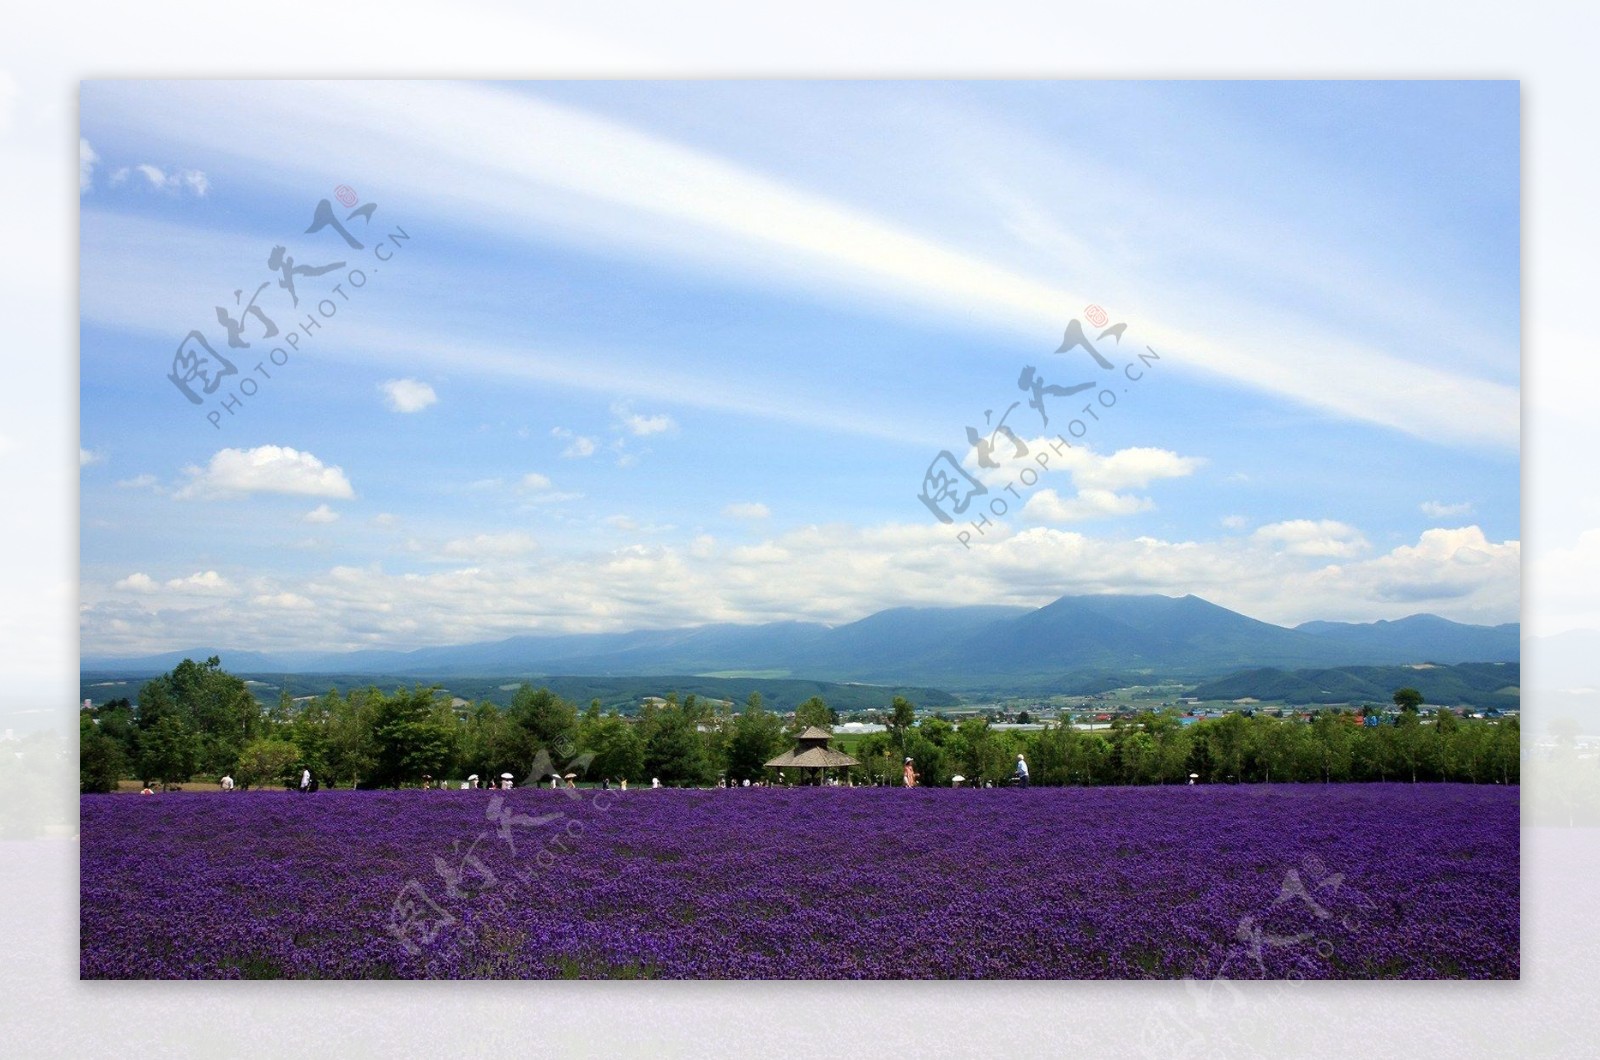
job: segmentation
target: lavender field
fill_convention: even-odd
[[[189,794],[84,796],[81,814],[81,975],[86,978],[532,978],[577,977],[744,978],[1516,978],[1519,973],[1518,788],[1496,786],[1356,784],[997,790],[838,789],[585,792],[535,790]]]

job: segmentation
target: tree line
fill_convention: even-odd
[[[202,664],[189,660],[142,686],[134,703],[123,698],[85,709],[80,715],[80,781],[84,792],[110,791],[124,778],[167,784],[231,774],[244,786],[282,785],[308,768],[325,786],[401,787],[433,779],[512,775],[520,782],[544,780],[533,771],[576,772],[584,779],[695,785],[775,779],[764,763],[788,748],[805,726],[831,726],[838,715],[818,696],[801,704],[790,721],[764,708],[758,692],[741,705],[690,696],[646,704],[634,717],[603,711],[597,699],[582,710],[545,689],[523,684],[505,709],[487,701],[459,705],[434,685],[385,692],[372,686],[295,702],[285,693],[267,708],[213,656]],[[1002,783],[1011,775],[1017,754],[1026,755],[1035,785],[1184,784],[1195,774],[1201,783],[1391,781],[1519,782],[1519,729],[1515,718],[1493,723],[1441,711],[1427,723],[1410,697],[1396,696],[1400,711],[1392,724],[1368,725],[1359,713],[1322,709],[1310,723],[1242,713],[1195,721],[1168,710],[1116,719],[1107,730],[1083,731],[1062,724],[1031,731],[995,729],[987,719],[918,718],[913,704],[897,696],[884,712],[886,728],[843,747],[861,763],[846,772],[853,783],[898,783],[904,757],[912,757],[923,784],[947,785],[959,774],[969,783]]]

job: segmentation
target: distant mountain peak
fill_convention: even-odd
[[[125,674],[165,672],[187,656],[201,661],[215,653],[235,673],[369,673],[432,679],[523,674],[616,675],[663,673],[765,672],[807,679],[926,685],[974,689],[1045,688],[1071,674],[1136,671],[1174,675],[1215,675],[1252,667],[1314,667],[1519,661],[1520,626],[1469,626],[1426,613],[1368,623],[1312,621],[1290,629],[1241,614],[1191,593],[1179,597],[1151,594],[1067,594],[1037,609],[1001,604],[892,606],[838,627],[793,620],[751,625],[725,623],[605,634],[521,634],[490,642],[399,651],[372,649],[347,652],[262,652],[197,649],[129,659],[83,658],[83,671],[114,670]]]

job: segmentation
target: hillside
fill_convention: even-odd
[[[785,713],[812,696],[820,696],[840,712],[883,708],[897,695],[904,696],[921,708],[953,707],[958,700],[947,692],[925,687],[864,685],[762,677],[704,677],[677,675],[621,677],[592,677],[555,675],[530,678],[529,683],[549,690],[582,707],[599,698],[603,709],[632,712],[644,697],[677,693],[680,700],[691,694],[704,698],[728,700],[742,707],[752,692],[760,692],[766,708]],[[350,689],[374,686],[387,691],[417,683],[414,677],[358,673],[290,676],[277,673],[238,672],[257,699],[271,706],[283,689],[293,697],[319,695],[332,689],[342,694]],[[451,695],[474,702],[485,700],[504,706],[509,705],[521,680],[501,677],[461,677],[437,681]],[[81,682],[80,696],[98,703],[121,697],[135,699],[145,677],[92,675]]]
[[[1068,596],[1036,609],[989,605],[889,609],[838,627],[792,621],[753,625],[718,625],[599,634],[529,634],[490,642],[395,651],[261,653],[201,648],[138,658],[83,658],[82,673],[147,674],[163,673],[182,659],[220,655],[234,672],[313,674],[382,674],[427,680],[504,675],[512,678],[548,674],[624,677],[641,674],[718,674],[759,672],[763,677],[928,686],[972,691],[1037,689],[1102,681],[1106,674],[1161,675],[1200,680],[1254,667],[1300,668],[1520,661],[1519,626],[1471,626],[1428,615],[1365,624],[1314,622],[1292,629],[1257,620],[1193,596]]]
[[[1189,694],[1200,699],[1230,701],[1247,697],[1270,703],[1309,704],[1350,703],[1390,704],[1394,690],[1408,686],[1419,689],[1428,704],[1505,709],[1520,708],[1520,665],[1515,663],[1477,663],[1433,666],[1356,666],[1331,669],[1280,670],[1273,668],[1251,669],[1198,685]]]

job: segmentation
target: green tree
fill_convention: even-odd
[[[757,780],[764,775],[766,762],[781,753],[786,741],[781,721],[778,716],[762,708],[760,695],[753,693],[745,709],[734,721],[726,752],[726,772],[730,781]]]
[[[123,769],[128,769],[138,759],[138,724],[134,709],[129,700],[125,697],[106,702],[90,710],[96,730],[115,742],[123,758]]]
[[[916,721],[914,705],[901,696],[895,696],[892,701],[890,717],[886,726],[893,735],[903,757],[906,752],[906,738]]]
[[[580,748],[594,755],[589,765],[589,773],[605,778],[626,779],[637,782],[645,779],[645,747],[635,728],[621,717],[610,715],[589,726],[580,738]]]
[[[1211,758],[1223,775],[1210,778],[1214,781],[1225,781],[1238,782],[1242,780],[1248,725],[1247,719],[1239,712],[1232,712],[1219,719],[1205,722],[1205,735]]]
[[[377,702],[371,730],[376,750],[372,779],[377,785],[394,787],[419,781],[424,774],[442,775],[445,767],[454,755],[457,735],[453,712],[436,698],[438,687],[418,687],[410,691],[398,690]]]
[[[1355,749],[1359,772],[1368,780],[1387,781],[1400,767],[1395,725],[1381,724],[1376,726],[1362,728],[1362,738]]]
[[[508,716],[519,738],[519,750],[524,759],[524,768],[541,749],[554,761],[563,761],[571,757],[576,747],[577,713],[575,706],[557,696],[547,688],[534,689],[527,683],[523,683],[514,695]]]
[[[1190,743],[1189,730],[1175,713],[1161,712],[1148,716],[1144,721],[1144,727],[1155,742],[1154,767],[1156,783],[1186,783],[1187,763]]]
[[[504,711],[492,703],[482,700],[469,711],[463,727],[459,750],[460,759],[466,767],[463,773],[476,773],[485,780],[496,778],[502,773],[526,767],[527,759],[520,759],[520,741]]]
[[[1520,784],[1520,723],[1517,717],[1501,720],[1493,729],[1493,735],[1489,743],[1488,767],[1490,777],[1503,784]]]
[[[947,745],[954,758],[953,768],[958,770],[971,782],[976,784],[985,781],[1001,782],[1011,775],[1015,755],[1009,742],[996,737],[987,718],[980,717],[963,720]]]
[[[798,733],[811,726],[828,729],[837,723],[837,714],[820,696],[813,696],[803,702],[795,710],[794,731]]]
[[[1266,716],[1257,716],[1251,719],[1246,738],[1246,747],[1252,778],[1271,783],[1275,772],[1280,782],[1293,780],[1294,750],[1294,735],[1299,726]]]
[[[1153,782],[1157,773],[1157,746],[1153,736],[1141,729],[1131,729],[1118,735],[1114,742],[1118,782],[1125,784],[1141,784]]]
[[[195,770],[218,776],[231,767],[245,743],[256,734],[261,716],[260,706],[241,679],[223,670],[218,656],[211,656],[202,664],[186,658],[164,678],[173,695],[178,711],[186,726],[197,738]]]
[[[238,781],[246,787],[257,786],[275,786],[292,779],[291,773],[302,760],[301,750],[291,741],[275,738],[259,738],[248,743],[242,750],[237,763]]]
[[[101,731],[92,712],[84,711],[80,715],[80,792],[85,793],[104,793],[114,791],[126,768],[127,758],[122,746],[115,738]]]
[[[1395,691],[1392,698],[1396,706],[1400,708],[1402,712],[1415,712],[1425,701],[1421,692],[1414,687],[1406,686]]]
[[[378,704],[385,698],[376,688],[353,689],[343,697],[331,690],[321,698],[328,720],[324,753],[329,777],[353,787],[370,781],[376,767],[378,750],[374,729]]]
[[[1349,779],[1353,756],[1353,748],[1360,732],[1341,711],[1319,710],[1311,723],[1313,737],[1315,768],[1325,783]]]
[[[289,724],[277,727],[277,732],[286,733],[288,741],[298,748],[304,767],[320,778],[331,778],[329,749],[332,708],[325,697],[319,697],[306,702],[291,715]]]
[[[1460,719],[1451,708],[1440,706],[1435,712],[1435,719],[1428,748],[1425,756],[1436,779],[1443,781],[1455,779],[1462,773],[1459,760],[1462,743],[1459,737],[1462,727]]]
[[[942,749],[948,747],[953,741],[956,729],[946,718],[936,717],[925,717],[916,727],[915,731],[926,741]]]
[[[659,778],[664,784],[677,785],[681,784],[698,785],[708,782],[712,768],[705,757],[702,739],[694,721],[683,709],[670,703],[658,711],[645,744],[644,765],[650,776]]]
[[[1404,708],[1391,730],[1392,736],[1391,740],[1395,756],[1401,770],[1407,772],[1412,783],[1416,783],[1418,768],[1425,760],[1427,739],[1421,728],[1420,721],[1415,710]]]
[[[898,782],[900,775],[900,749],[888,732],[870,734],[861,741],[854,755],[861,764],[859,768],[863,776],[872,782]]]
[[[196,771],[200,748],[199,738],[177,714],[169,713],[158,718],[154,725],[142,731],[140,739],[140,771],[146,779],[168,784],[181,783],[188,780]]]
[[[940,745],[935,743],[924,734],[922,728],[938,719],[924,719],[924,724],[906,734],[904,747],[906,756],[912,757],[919,779],[918,783],[924,786],[949,786],[951,777],[955,772],[950,759]],[[940,722],[946,730],[954,731],[947,723]]]

